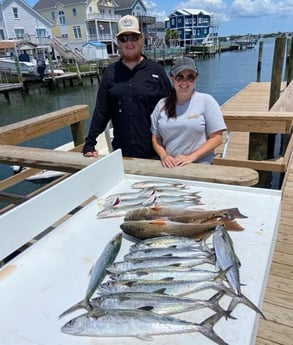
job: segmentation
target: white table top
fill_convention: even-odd
[[[79,311],[58,320],[60,313],[84,297],[89,278],[89,270],[111,238],[121,230],[119,226],[123,221],[123,217],[107,219],[97,219],[96,214],[102,206],[98,198],[83,208],[35,244],[0,269],[0,344],[7,345],[58,345],[93,344],[114,345],[142,344],[146,342],[135,338],[100,338],[71,336],[60,332],[61,326],[72,317],[84,311]],[[236,220],[246,229],[241,232],[230,232],[237,255],[241,261],[240,278],[243,285],[242,292],[261,308],[262,301],[277,232],[281,192],[248,187],[240,187],[196,182],[182,181],[190,186],[190,191],[200,191],[204,204],[202,209],[219,209],[236,207],[249,218]],[[46,192],[47,208],[40,211],[40,199],[36,198],[27,206],[25,214],[31,214],[25,219],[18,218],[25,212],[18,207],[9,217],[14,217],[17,231],[23,231],[30,222],[31,226],[35,224],[39,227],[42,222],[47,226],[46,215],[52,211],[60,216],[58,207],[52,207],[55,202],[62,210],[62,205],[68,196],[79,205],[84,195],[80,196],[80,188],[100,197],[123,191],[129,191],[133,182],[153,179],[149,177],[125,175],[117,170],[122,169],[120,163],[115,167],[116,160],[120,161],[120,157],[115,154],[106,158],[106,165],[113,160],[114,166],[110,164],[113,175],[102,169],[104,163],[96,163],[69,178],[60,188],[59,200],[54,198],[58,192],[58,185],[52,192],[52,200],[50,192]],[[215,325],[215,330],[228,344],[246,345],[255,343],[255,339],[258,316],[254,311],[243,305],[238,305],[233,313],[237,320],[228,320],[222,319]],[[206,345],[214,344],[200,333],[166,336],[155,336],[151,343],[162,344],[189,344]],[[124,237],[117,261],[122,259],[131,243]],[[201,311],[188,313],[188,318],[198,322],[203,315]],[[0,218],[0,227],[2,232],[2,224],[10,224],[6,217]],[[63,214],[68,212],[65,207]],[[179,314],[175,317],[184,317]]]

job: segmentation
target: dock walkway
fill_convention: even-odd
[[[262,310],[268,320],[260,319],[257,336],[256,345],[292,345],[293,341],[293,231],[292,227],[293,221],[293,155],[291,151],[291,155],[282,187],[282,196],[280,220],[276,244],[263,304]],[[243,110],[254,111],[267,111],[269,103],[270,83],[252,83],[242,90],[222,106],[222,111],[239,111]],[[249,137],[249,133],[231,133],[231,138],[226,157],[247,159],[248,154],[247,150]],[[259,207],[261,213],[261,204]]]

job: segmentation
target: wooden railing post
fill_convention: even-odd
[[[85,121],[83,120],[79,121],[79,122],[71,124],[71,129],[74,146],[76,146],[80,145],[84,143],[85,135]]]

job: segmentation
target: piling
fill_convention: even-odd
[[[261,71],[262,63],[263,47],[263,41],[260,41],[259,44],[258,58],[257,71],[257,82],[260,82]]]

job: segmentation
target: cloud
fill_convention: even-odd
[[[231,15],[237,17],[255,17],[274,16],[293,15],[293,0],[289,0],[285,1],[277,2],[269,0],[236,0],[232,3],[231,10]]]

